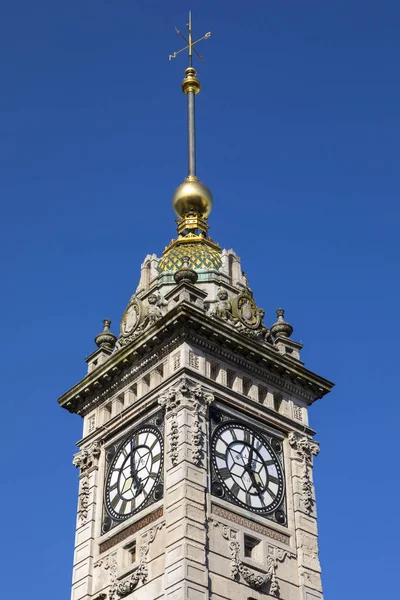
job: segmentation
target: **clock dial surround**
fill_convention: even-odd
[[[163,433],[161,429],[153,424],[146,424],[133,431],[118,444],[107,451],[109,463],[106,477],[104,503],[106,516],[103,522],[103,531],[107,531],[120,522],[129,518],[153,502],[157,501],[162,497],[163,463],[164,450],[163,445]],[[159,416],[157,422],[161,421]]]
[[[211,442],[212,490],[214,494],[255,513],[267,516],[281,523],[286,519],[282,519],[282,506],[284,502],[284,493],[285,489],[283,468],[280,456],[282,451],[281,443],[277,439],[263,435],[262,433],[246,424],[225,417],[219,425],[214,425]]]

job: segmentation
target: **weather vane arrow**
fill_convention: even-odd
[[[175,29],[178,35],[184,40],[187,45],[186,46],[170,55],[169,56],[169,61],[177,57],[177,55],[186,50],[188,50],[189,62],[189,67],[193,66],[192,65],[192,56],[194,52],[202,62],[203,58],[197,51],[194,46],[203,40],[207,39],[211,36],[211,32],[207,32],[204,36],[193,42],[192,39],[192,19],[191,12],[190,10],[189,15],[188,23],[186,24],[188,31],[188,40],[176,26]]]

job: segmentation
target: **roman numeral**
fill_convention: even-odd
[[[228,479],[230,476],[230,472],[228,468],[226,467],[221,467],[223,468],[219,469],[219,472],[221,476],[224,480]]]
[[[215,456],[223,460],[225,460],[225,453],[221,453],[220,451],[215,451]]]
[[[158,441],[159,440],[155,437],[154,441],[153,442],[150,447],[150,451],[153,450],[153,449],[156,445]]]
[[[269,482],[273,482],[274,483],[279,484],[279,479],[276,477],[268,474],[268,478]]]
[[[240,489],[239,485],[235,482],[234,482],[230,489],[231,492],[236,498],[238,494],[239,493]]]

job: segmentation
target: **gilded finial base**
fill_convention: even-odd
[[[195,68],[189,66],[185,71],[185,77],[182,83],[182,91],[186,94],[192,91],[196,95],[199,93],[201,88],[200,83],[196,76],[197,72]]]

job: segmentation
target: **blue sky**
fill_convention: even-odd
[[[197,102],[198,175],[213,190],[215,207],[210,218],[211,236],[224,247],[233,247],[240,256],[258,304],[266,309],[266,322],[271,324],[280,305],[295,328],[294,338],[304,343],[303,357],[308,368],[336,382],[334,392],[311,408],[310,419],[322,447],[315,466],[325,600],[366,600],[393,596],[399,561],[398,470],[398,267],[400,88],[398,73],[400,7],[395,1],[226,1],[74,0],[67,2],[12,0],[0,8],[0,189],[2,208],[2,361],[3,475],[1,479],[3,597],[26,598],[21,579],[29,583],[30,600],[69,599],[78,475],[70,462],[82,430],[80,420],[57,407],[57,397],[85,375],[85,361],[104,317],[112,318],[115,333],[127,301],[136,288],[140,264],[147,253],[160,253],[176,232],[170,197],[186,173],[185,99],[179,87],[186,61],[181,57],[170,63],[167,56],[181,45],[173,26],[184,26],[188,9],[193,9],[195,34],[213,33],[201,48],[206,61],[198,67],[202,90]]]

